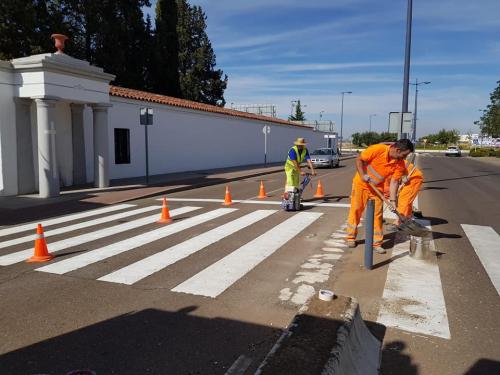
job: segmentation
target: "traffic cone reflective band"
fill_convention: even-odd
[[[169,211],[167,203],[165,196],[163,199],[163,203],[161,215],[160,219],[156,222],[161,223],[168,223],[172,222]]]
[[[318,183],[316,192],[314,196],[316,198],[324,198],[324,194],[320,179],[319,181],[318,179]]]
[[[227,205],[225,206],[231,205],[233,204],[231,196],[229,189],[229,186],[226,186],[225,197],[225,199],[223,205]]]
[[[46,262],[54,258],[54,256],[48,252],[46,242],[44,236],[42,225],[38,223],[35,242],[34,251],[34,255],[26,261],[29,262]]]
[[[262,199],[267,198],[267,197],[264,186],[263,181],[261,181],[260,186],[259,195],[257,197],[258,199]]]

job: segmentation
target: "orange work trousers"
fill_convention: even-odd
[[[358,226],[366,206],[369,199],[373,199],[375,203],[374,228],[373,245],[378,247],[382,245],[383,237],[383,204],[381,199],[373,192],[356,184],[352,184],[351,203],[347,225],[347,240],[355,240],[358,232]]]
[[[413,210],[413,203],[420,189],[423,182],[423,178],[415,177],[410,179],[407,184],[403,185],[399,193],[398,200],[398,212],[407,217],[411,217]]]

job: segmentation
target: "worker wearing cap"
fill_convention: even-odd
[[[310,159],[309,153],[306,147],[306,143],[304,138],[297,138],[295,142],[293,147],[289,150],[287,158],[285,165],[286,181],[286,186],[285,190],[289,190],[293,187],[298,189],[300,184],[300,175],[305,175],[305,173],[301,168],[300,164],[306,161],[310,170],[311,170],[312,175],[316,175],[314,168]]]
[[[347,225],[347,235],[346,240],[348,247],[355,248],[356,244],[357,228],[359,224],[368,200],[372,198],[375,202],[374,232],[373,241],[374,251],[382,254],[386,251],[382,248],[383,234],[383,226],[382,222],[383,208],[382,200],[378,197],[369,184],[370,182],[383,193],[385,180],[390,178],[390,199],[395,205],[399,181],[405,173],[405,165],[404,160],[409,153],[413,152],[413,144],[407,139],[402,139],[391,145],[381,144],[372,145],[362,152],[360,154],[356,160],[356,166],[357,172],[353,180],[351,196],[351,203]]]
[[[397,209],[399,213],[406,217],[411,218],[413,211],[413,203],[419,192],[424,179],[423,174],[415,165],[405,160],[405,164],[406,168],[405,173],[401,179],[401,187],[399,192],[398,199]]]

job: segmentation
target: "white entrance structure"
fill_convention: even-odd
[[[0,195],[13,195],[31,193],[39,190],[39,196],[45,198],[58,196],[60,187],[87,183],[83,129],[84,119],[84,104],[89,105],[93,111],[93,121],[94,139],[93,147],[95,166],[93,179],[96,187],[109,187],[108,127],[109,83],[115,77],[82,60],[78,60],[61,53],[36,55],[17,59],[8,62],[0,61],[0,155],[1,160]],[[71,124],[61,120],[71,118]]]
[[[295,124],[286,120],[219,107],[111,85],[114,76],[84,61],[76,59],[59,52],[37,55],[0,62],[0,196],[7,196],[37,193],[43,198],[58,197],[61,187],[93,184],[100,189],[109,186],[110,180],[145,176],[145,155],[144,130],[139,123],[139,109],[145,106],[154,108],[155,120],[149,131],[149,164],[151,175],[278,162],[284,162],[288,151],[297,137],[306,138],[309,148],[322,147],[324,133],[310,126]],[[269,126],[270,132],[262,134],[262,126]]]

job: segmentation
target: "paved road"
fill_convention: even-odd
[[[241,356],[251,359],[250,370],[257,366],[305,300],[319,288],[326,286],[334,264],[342,256],[342,250],[333,252],[323,249],[333,230],[340,227],[347,214],[349,183],[353,160],[344,162],[351,167],[320,170],[321,180],[328,198],[311,203],[325,202],[324,206],[308,206],[302,213],[288,213],[281,211],[278,204],[284,183],[282,172],[262,177],[270,197],[265,202],[253,199],[258,193],[260,177],[230,183],[233,200],[252,200],[229,207],[205,199],[224,199],[224,185],[218,185],[172,194],[169,206],[175,222],[167,226],[157,224],[161,202],[151,198],[100,208],[84,217],[65,216],[45,223],[49,250],[58,256],[48,264],[28,264],[21,261],[31,254],[33,226],[0,227],[0,287],[2,339],[0,343],[0,374],[64,374],[72,369],[89,368],[100,374],[223,374]],[[312,198],[315,190],[307,189],[306,198]]]
[[[374,256],[375,268],[371,272],[362,270],[362,246],[350,252],[341,244],[354,165],[353,160],[345,161],[342,168],[320,170],[320,177],[327,196],[325,200],[311,200],[315,190],[307,190],[305,197],[315,204],[299,214],[281,212],[278,204],[285,177],[279,173],[262,177],[270,197],[263,203],[256,200],[260,178],[251,178],[230,183],[233,199],[245,201],[224,208],[218,201],[224,198],[224,186],[218,185],[176,193],[169,197],[174,223],[167,226],[156,225],[160,201],[150,198],[101,208],[85,217],[66,216],[45,220],[49,248],[58,257],[47,264],[27,264],[21,261],[32,244],[32,229],[16,225],[0,228],[0,323],[2,330],[0,344],[0,374],[63,374],[76,368],[91,368],[99,374],[224,374],[236,360],[251,372],[269,350],[305,299],[320,288],[332,288],[339,293],[357,297],[370,328],[384,341],[382,374],[493,374],[499,372],[500,302],[496,286],[498,252],[500,177],[500,163],[424,155],[418,159],[427,179],[418,202],[437,234],[434,244],[440,255],[433,263],[416,262],[407,256],[408,244],[389,236],[388,254]]]

